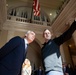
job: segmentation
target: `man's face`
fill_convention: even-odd
[[[33,32],[29,32],[31,33],[28,33],[26,37],[27,37],[27,39],[29,42],[30,43],[34,41],[35,37],[35,33]]]
[[[51,38],[52,34],[51,33],[48,29],[44,31],[43,36],[45,39],[46,40],[52,39]]]

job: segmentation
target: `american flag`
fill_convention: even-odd
[[[33,8],[34,16],[40,16],[40,5],[39,0],[33,0]]]

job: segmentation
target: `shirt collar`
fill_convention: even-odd
[[[25,38],[24,40],[27,45],[28,43],[28,42]]]
[[[49,42],[53,40],[50,40],[52,39],[48,40],[48,42],[44,42],[43,46],[44,45],[45,45],[49,43]]]

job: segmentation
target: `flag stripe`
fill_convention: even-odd
[[[40,14],[40,7],[39,0],[33,0],[33,8],[34,16],[39,16]]]

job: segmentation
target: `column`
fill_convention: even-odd
[[[7,41],[13,37],[14,37],[14,32],[16,32],[12,30],[8,30],[8,32]]]
[[[60,46],[60,51],[62,59],[62,62],[66,62],[65,53],[64,52],[63,45]]]
[[[73,39],[75,43],[75,47],[76,45],[76,30],[73,34]]]
[[[6,20],[7,18],[7,11],[6,4],[6,0],[0,0],[0,29],[1,27]]]
[[[70,63],[72,64],[71,58],[68,47],[67,43],[64,43],[60,48],[61,55],[62,57],[62,61],[65,62],[67,63],[65,64]]]

